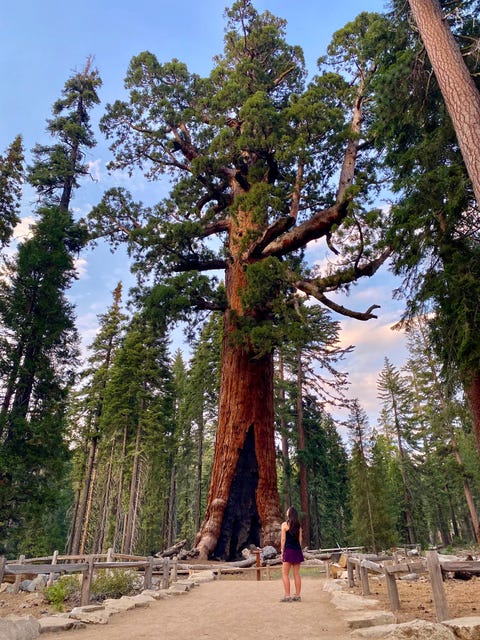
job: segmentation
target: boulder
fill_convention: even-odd
[[[356,611],[345,616],[345,621],[350,629],[357,629],[383,625],[388,625],[396,623],[395,615],[391,612],[379,610],[373,610],[369,611]]]
[[[385,625],[378,626],[352,631],[351,636],[352,639],[390,640],[456,640],[453,632],[442,624],[421,620],[415,620],[408,622],[399,624]]]
[[[462,640],[480,640],[480,616],[473,616],[471,617],[462,617],[443,621],[442,624],[453,631],[456,637]]]
[[[70,618],[86,623],[93,624],[107,624],[109,619],[113,612],[104,606],[94,605],[88,605],[81,607],[75,607],[69,614]]]
[[[32,640],[40,635],[40,626],[37,620],[32,616],[23,616],[9,615],[0,619],[0,638],[3,640]]]
[[[64,617],[52,615],[53,616],[44,616],[38,620],[40,627],[40,633],[47,633],[64,631],[81,629],[86,627],[85,623],[72,619]]]
[[[370,599],[343,591],[334,591],[332,594],[332,602],[337,609],[346,610],[363,610],[369,607],[374,607],[378,605],[379,601],[374,599]]]
[[[263,547],[261,552],[260,555],[261,560],[264,561],[269,559],[273,559],[277,557],[277,550],[272,546],[268,546]]]

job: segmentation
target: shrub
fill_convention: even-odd
[[[137,587],[138,577],[136,571],[122,570],[115,570],[112,572],[106,570],[98,572],[93,580],[91,587],[91,595],[101,600],[108,598],[118,598],[124,595],[129,595],[135,592]]]
[[[67,600],[80,591],[80,585],[77,577],[72,575],[73,576],[62,576],[51,585],[47,587],[43,590],[43,594],[46,600],[58,611],[63,611],[63,606],[66,600]]]

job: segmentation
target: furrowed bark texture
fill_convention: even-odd
[[[254,317],[255,310],[244,312],[240,296],[247,286],[244,264],[241,259],[243,233],[251,227],[248,213],[239,211],[231,235],[230,248],[233,259],[226,269],[226,288],[229,309],[225,312],[219,409],[219,420],[211,480],[205,516],[195,545],[203,559],[213,555],[229,559],[237,558],[248,543],[278,546],[280,533],[281,515],[277,482],[274,432],[273,353],[258,356],[245,339],[238,341],[237,320],[247,313]]]
[[[477,448],[478,453],[480,457],[480,374],[474,374],[465,387],[466,392],[472,416]]]
[[[453,123],[466,168],[472,183],[477,203],[480,203],[480,93],[463,59],[462,54],[445,20],[438,0],[409,0],[410,6],[438,82],[449,113]]]

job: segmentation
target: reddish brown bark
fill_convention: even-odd
[[[205,516],[197,538],[196,545],[201,557],[205,558],[215,553],[220,536],[232,484],[237,473],[236,484],[242,484],[241,474],[253,487],[250,498],[243,496],[241,503],[236,505],[237,513],[230,524],[231,531],[223,531],[221,554],[225,548],[230,559],[239,554],[242,542],[257,538],[256,529],[259,521],[260,530],[257,544],[278,546],[281,522],[280,502],[277,485],[276,458],[274,435],[273,353],[259,357],[245,340],[238,340],[238,319],[246,315],[257,317],[255,310],[244,310],[240,296],[247,286],[244,263],[242,259],[242,239],[254,226],[248,213],[239,210],[230,228],[230,252],[234,258],[226,269],[226,291],[228,303],[224,326],[218,426],[211,480]],[[245,449],[247,434],[253,433],[252,445],[254,452]],[[242,451],[248,460],[242,459]],[[230,548],[233,540],[235,548]]]
[[[273,391],[273,359],[271,354],[256,359],[252,350],[242,345],[236,345],[231,342],[232,329],[231,314],[227,313],[226,321],[227,325],[223,343],[223,351],[219,421],[211,481],[204,520],[197,538],[197,548],[203,558],[214,553],[221,533],[223,519],[240,456],[249,430],[253,428],[255,453],[258,469],[258,478],[255,497],[261,529],[259,543],[278,545],[281,521],[280,507],[277,482],[274,438]],[[244,523],[239,521],[238,526],[242,527]],[[231,549],[229,557],[235,555]],[[250,512],[245,516],[250,518]]]
[[[480,457],[480,374],[477,373],[472,376],[466,384],[465,389],[468,400],[473,422],[475,436],[478,454]]]
[[[472,183],[477,202],[480,202],[480,94],[464,61],[460,50],[446,22],[438,0],[408,0],[432,66],[453,124],[467,170]]]

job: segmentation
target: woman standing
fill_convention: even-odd
[[[304,561],[301,545],[302,543],[302,532],[297,512],[295,508],[291,507],[287,510],[286,521],[281,524],[281,543],[282,565],[282,578],[285,594],[280,602],[300,601],[301,584],[300,567],[300,563]],[[290,596],[290,569],[293,570],[295,593],[293,597]]]

